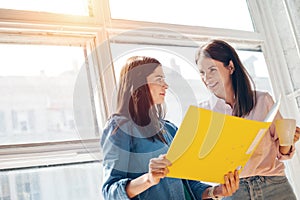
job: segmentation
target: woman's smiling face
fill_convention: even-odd
[[[225,88],[229,86],[231,86],[232,82],[231,81],[231,76],[232,72],[228,66],[223,66],[225,65],[221,62],[210,58],[204,57],[205,58],[201,58],[200,62],[198,62],[198,67],[201,77],[202,80],[208,89],[220,98],[225,98]]]

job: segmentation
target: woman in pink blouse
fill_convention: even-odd
[[[234,48],[224,41],[220,40],[213,40],[208,43],[200,47],[196,55],[196,63],[200,72],[202,80],[206,86],[213,94],[210,99],[200,104],[201,107],[218,112],[253,120],[262,121],[266,116],[274,102],[271,96],[266,92],[255,91],[251,86],[253,82],[239,58]],[[273,124],[272,124],[248,162],[240,174],[240,183],[239,190],[232,196],[224,199],[241,199],[245,200],[250,199],[261,200],[280,200],[287,199],[292,200],[296,198],[292,188],[285,174],[285,167],[282,160],[290,159],[293,155],[295,151],[294,145],[290,146],[279,146],[278,137]],[[300,129],[297,126],[294,142],[298,141]],[[274,119],[282,118],[279,112]]]

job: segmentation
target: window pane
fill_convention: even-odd
[[[77,139],[84,139],[88,137],[95,137],[95,130],[94,119],[91,106],[91,100],[86,70],[84,66],[84,49],[80,47],[52,46],[26,45],[14,45],[0,44],[0,89],[2,93],[0,100],[0,144],[9,144],[39,142],[68,140]]]
[[[118,82],[120,70],[126,59],[134,55],[139,55],[152,56],[158,59],[164,67],[164,71],[166,76],[166,80],[169,86],[166,97],[167,113],[166,118],[173,122],[178,126],[179,126],[184,115],[189,105],[196,105],[201,101],[208,98],[211,95],[202,82],[197,67],[194,63],[194,56],[197,48],[185,47],[163,46],[149,46],[145,45],[123,44],[112,43],[111,46],[112,53],[114,60],[114,66],[116,73],[116,78]],[[237,51],[242,61],[252,77],[256,85],[256,89],[261,90],[268,91],[273,95],[268,72],[262,52],[248,51]]]
[[[274,98],[273,90],[271,85],[270,78],[267,66],[262,52],[252,51],[247,51],[243,50],[241,51],[237,51],[238,55],[240,56],[241,60],[249,73],[255,84],[255,89],[265,91],[269,92]]]
[[[0,8],[11,9],[19,10],[36,11],[48,12],[53,13],[68,14],[85,16],[89,16],[89,4],[92,0],[37,0],[39,1],[33,0],[0,0]]]
[[[123,1],[117,0],[110,0],[111,17],[114,19],[122,19],[152,22],[158,22],[174,24],[188,25],[232,29],[238,30],[253,31],[253,26],[246,0],[205,0],[189,0],[185,1],[159,0],[146,1],[136,0]]]
[[[100,163],[87,163],[85,164],[59,166],[40,168],[24,169],[9,171],[0,171],[0,179],[1,183],[0,188],[0,199],[4,199],[45,200],[55,200],[53,199],[62,200],[80,200],[87,199],[91,200],[96,199],[100,200],[102,199],[99,188],[101,184],[101,167]]]

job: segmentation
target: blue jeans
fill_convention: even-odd
[[[230,197],[223,198],[223,200],[296,200],[296,197],[290,184],[286,176],[252,176],[254,177],[242,178],[240,180],[239,190],[234,193],[234,195]]]

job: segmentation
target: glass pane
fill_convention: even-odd
[[[92,16],[89,12],[89,4],[91,0],[50,0],[52,1],[46,0],[12,0],[6,1],[8,0],[0,0],[0,8],[11,9],[19,10],[36,11],[48,12],[53,13],[68,14],[84,16]]]
[[[269,92],[274,98],[273,90],[271,85],[270,78],[267,66],[262,52],[252,51],[247,51],[243,50],[241,51],[237,51],[238,55],[240,56],[241,60],[249,73],[255,84],[255,88],[258,90],[265,91]]]
[[[110,0],[111,17],[114,19],[123,19],[140,21],[155,22],[186,25],[210,27],[233,29],[237,30],[254,31],[253,26],[246,0],[194,0],[181,1],[163,0],[164,1],[158,0],[147,1],[135,0],[124,1],[116,0]]]
[[[167,113],[166,118],[173,122],[178,126],[179,126],[189,105],[196,105],[201,101],[208,98],[211,95],[202,82],[197,67],[194,63],[194,56],[197,48],[187,47],[161,46],[138,45],[130,44],[122,44],[112,43],[111,46],[112,53],[114,60],[114,68],[116,72],[116,78],[118,82],[120,70],[126,59],[134,55],[139,55],[152,56],[158,59],[163,64],[167,82],[169,86],[166,97]],[[263,90],[268,91],[273,95],[268,72],[262,52],[246,51],[237,51],[242,61],[245,65],[252,77],[258,90]]]
[[[88,200],[96,199],[100,200],[103,199],[100,193],[101,191],[99,188],[101,184],[102,176],[101,163],[88,163],[84,164],[39,168],[25,169],[21,170],[5,171],[0,171],[0,199],[37,200],[77,200],[90,199]]]
[[[0,44],[0,89],[2,93],[0,100],[0,145],[6,144],[25,143],[68,140],[77,139],[84,139],[90,137],[95,137],[95,130],[94,119],[92,111],[89,86],[86,69],[83,64],[84,62],[84,49],[80,47],[52,46],[26,45],[14,45]]]

